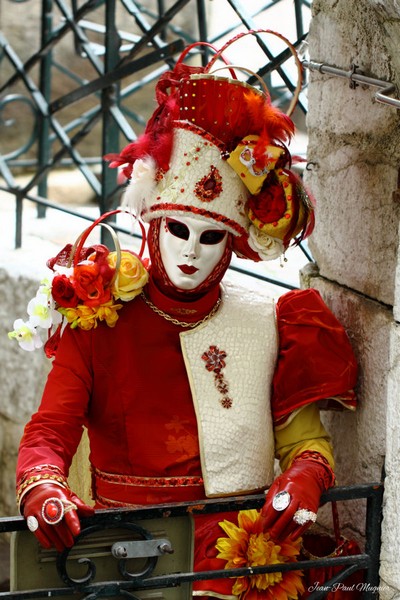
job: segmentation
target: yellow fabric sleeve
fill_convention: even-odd
[[[296,456],[300,454],[306,450],[317,451],[327,459],[333,470],[334,464],[333,449],[330,441],[330,437],[321,422],[318,405],[311,403],[303,408],[290,420],[286,426],[275,429],[275,442],[276,456],[279,460],[282,471],[286,470],[290,465]]]
[[[90,451],[90,447],[89,440],[86,428],[84,428],[84,431],[76,453],[74,457],[69,471],[68,482],[70,489],[83,501],[90,506],[95,505],[91,497],[91,474],[89,457]]]

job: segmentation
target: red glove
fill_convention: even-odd
[[[60,552],[66,548],[72,547],[74,543],[74,537],[80,533],[80,525],[79,516],[90,516],[94,513],[94,509],[83,502],[68,488],[48,483],[37,486],[28,491],[23,500],[23,514],[27,520],[28,528],[33,532],[40,543],[45,549],[53,546]]]
[[[268,531],[273,539],[283,539],[289,536],[293,540],[301,536],[308,527],[315,521],[320,502],[321,494],[333,485],[335,477],[327,460],[320,453],[306,451],[293,461],[292,465],[274,481],[268,491],[261,513],[264,519],[264,529]],[[275,498],[280,491],[284,493]]]

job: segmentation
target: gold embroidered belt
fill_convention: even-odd
[[[199,476],[184,476],[162,477],[142,477],[120,474],[113,474],[102,471],[92,465],[92,472],[96,478],[108,483],[119,485],[169,488],[172,487],[197,486],[203,486],[203,478]]]
[[[109,473],[102,471],[92,465],[92,496],[98,507],[139,506],[144,505],[197,500],[205,497],[202,476],[145,477]]]

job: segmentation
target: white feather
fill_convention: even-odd
[[[126,207],[138,217],[140,217],[145,207],[146,199],[149,200],[152,198],[156,185],[156,164],[153,158],[149,156],[143,159],[137,159],[133,166],[132,175],[123,197],[121,206]]]

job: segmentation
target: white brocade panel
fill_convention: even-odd
[[[220,496],[255,491],[266,487],[272,482],[274,461],[274,439],[270,403],[270,389],[276,361],[278,343],[275,316],[275,306],[273,300],[250,293],[246,290],[224,285],[222,305],[215,317],[193,330],[181,333],[181,343],[191,387],[197,417],[203,476],[207,496]],[[201,358],[208,353],[223,359],[223,365],[219,372],[206,369],[214,364]]]

